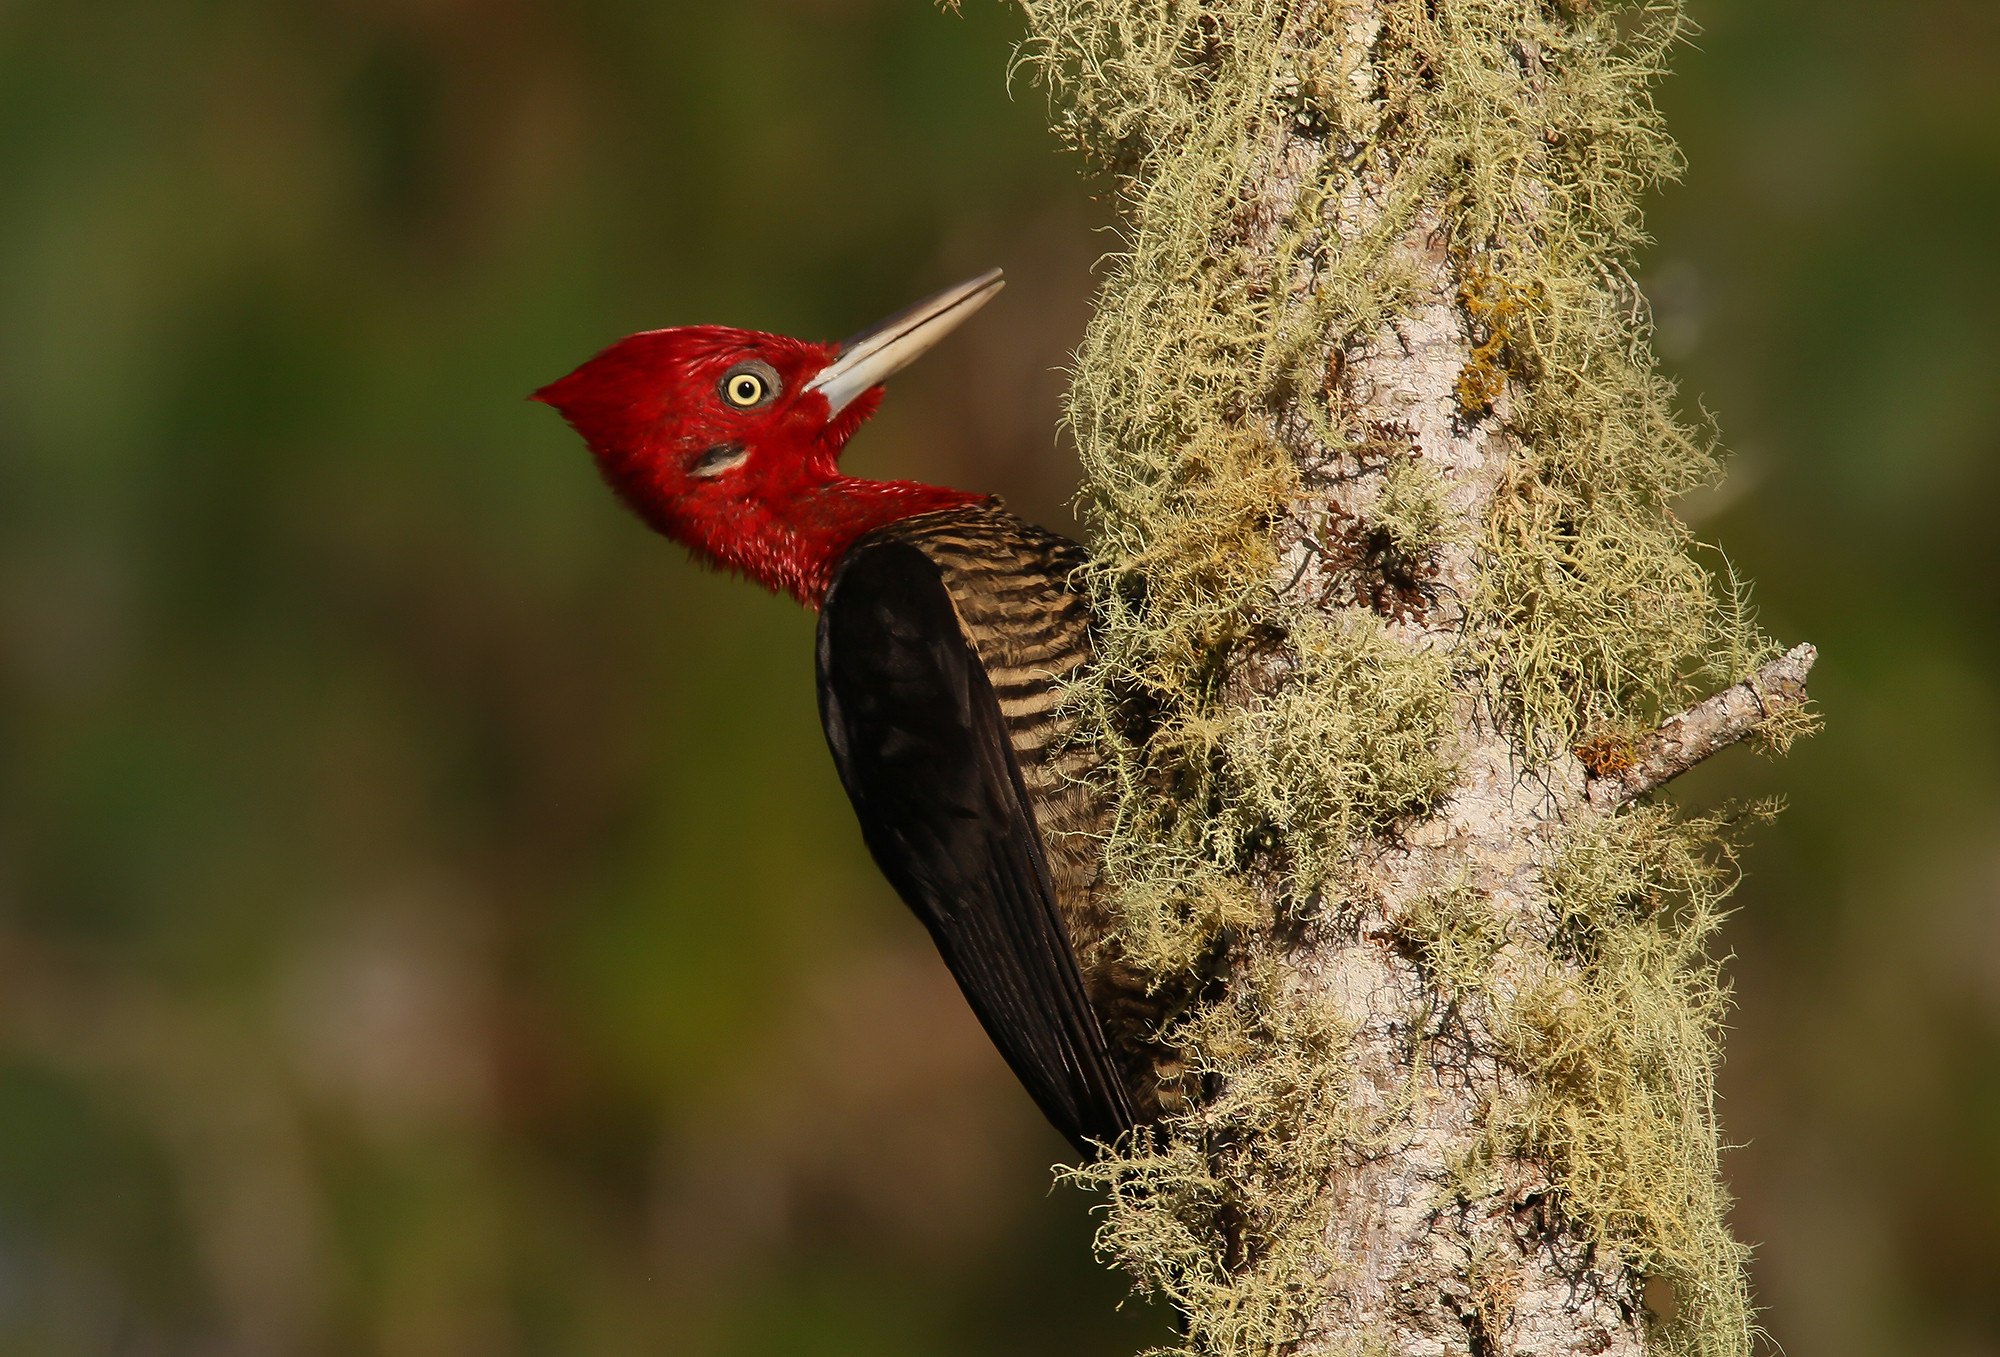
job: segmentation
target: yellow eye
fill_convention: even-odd
[[[720,390],[725,402],[739,409],[750,409],[766,403],[776,394],[777,374],[762,362],[747,362],[730,369],[722,378]]]

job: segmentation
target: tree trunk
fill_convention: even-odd
[[[1125,234],[1078,358],[1069,405],[1096,539],[1102,665],[1082,693],[1113,746],[1121,814],[1104,850],[1128,959],[1190,999],[1174,1030],[1192,1068],[1189,1109],[1076,1174],[1109,1194],[1100,1248],[1182,1309],[1192,1353],[1746,1353],[1752,1334],[1739,1246],[1726,1231],[1711,1097],[1722,992],[1707,943],[1732,883],[1731,817],[1688,817],[1644,799],[1658,784],[1746,734],[1778,747],[1806,726],[1807,646],[1780,657],[1749,623],[1739,588],[1701,570],[1669,502],[1717,473],[1712,448],[1683,425],[1648,348],[1649,316],[1626,267],[1641,238],[1637,198],[1677,166],[1648,94],[1684,21],[1673,0],[1023,0],[1031,31],[1021,57],[1050,87],[1060,133],[1115,173]]]

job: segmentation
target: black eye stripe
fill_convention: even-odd
[[[717,475],[741,463],[747,457],[747,449],[742,443],[726,442],[709,447],[695,457],[688,467],[688,474],[695,477],[705,477]]]

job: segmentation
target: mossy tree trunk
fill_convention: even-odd
[[[1749,733],[1777,746],[1805,726],[1806,647],[1781,659],[1749,622],[1740,591],[1700,568],[1671,500],[1717,474],[1712,449],[1684,426],[1648,348],[1648,315],[1626,266],[1640,239],[1638,196],[1676,168],[1647,92],[1684,23],[1673,0],[1023,0],[1031,35],[1021,57],[1050,87],[1061,133],[1115,174],[1126,233],[1077,361],[1070,406],[1101,570],[1102,664],[1086,692],[1114,746],[1121,816],[1104,851],[1128,955],[1192,1002],[1174,1029],[1199,1077],[1191,1109],[1078,1174],[1109,1193],[1101,1248],[1183,1309],[1191,1352],[1744,1353],[1752,1336],[1740,1247],[1726,1231],[1711,1101],[1722,990],[1707,944],[1733,880],[1728,819],[1680,815],[1644,797],[1690,763]]]

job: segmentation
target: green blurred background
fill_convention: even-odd
[[[14,0],[0,26],[0,1355],[979,1354],[1132,1352],[1165,1328],[1089,1258],[1087,1200],[1047,1184],[1059,1153],[859,847],[813,717],[807,615],[690,565],[617,509],[556,417],[521,397],[627,330],[709,320],[832,338],[947,281],[1002,264],[1011,288],[975,325],[899,382],[852,465],[987,488],[1060,525],[1075,468],[1052,431],[1109,212],[1046,132],[1040,92],[1002,79],[1019,21],[989,0],[943,16],[922,0],[262,0]],[[1775,767],[1737,751],[1689,781],[1693,801],[1784,790],[1793,809],[1757,839],[1730,939],[1739,1001],[1723,1084],[1732,1176],[1769,1330],[1795,1354],[2000,1354],[2000,283],[2000,7],[1987,0],[1696,0],[1706,33],[1661,95],[1692,169],[1657,205],[1643,276],[1659,302],[1661,351],[1740,452],[1731,482],[1688,508],[1748,576],[1777,635],[1818,642],[1826,733]]]

